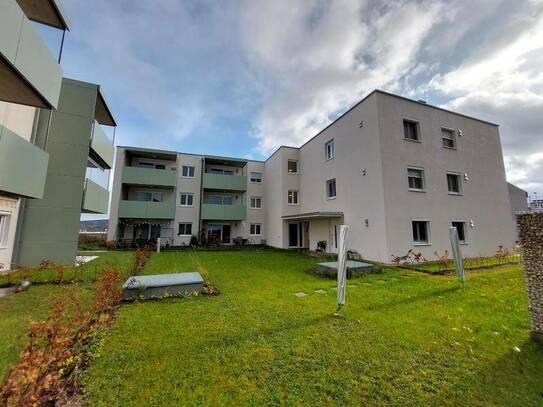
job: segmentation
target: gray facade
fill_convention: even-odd
[[[165,222],[174,232],[171,240],[174,245],[188,243],[190,237],[177,235],[179,222],[193,222],[192,234],[196,236],[210,224],[229,223],[231,237],[240,236],[251,242],[265,242],[273,247],[316,250],[320,241],[331,254],[337,251],[336,237],[341,224],[350,224],[349,248],[358,251],[364,258],[388,262],[392,255],[404,255],[409,250],[420,252],[428,259],[436,258],[434,253],[449,249],[449,227],[456,226],[462,236],[462,250],[464,256],[486,256],[494,254],[498,245],[511,247],[516,239],[497,125],[380,91],[374,91],[301,147],[280,147],[265,162],[247,161],[240,173],[247,176],[246,189],[227,199],[229,213],[213,211],[208,204],[210,195],[221,195],[217,189],[207,190],[198,176],[205,176],[209,169],[202,156],[170,152],[176,163],[177,180],[173,192],[176,198],[175,216]],[[110,239],[120,239],[117,226],[122,218],[114,208],[122,206],[117,197],[121,188],[126,193],[128,185],[121,180],[126,169],[125,152],[139,149],[118,148],[110,225]],[[193,194],[193,207],[180,206],[179,195],[183,191]],[[190,180],[182,176],[182,165],[194,165],[197,175]],[[250,224],[260,224],[261,239],[252,239]],[[261,209],[251,209],[250,197],[261,197]],[[250,182],[250,172],[262,172],[261,183]],[[236,172],[220,176],[226,185]],[[239,207],[244,207],[246,215],[239,213],[229,217]],[[125,230],[122,238],[129,238],[132,231]],[[220,214],[219,219],[206,219],[214,214]],[[139,223],[154,221],[140,218]],[[232,190],[221,191],[232,196]]]

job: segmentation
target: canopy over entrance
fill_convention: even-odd
[[[291,215],[282,216],[282,220],[301,220],[320,219],[335,218],[339,218],[343,217],[343,212],[310,212],[306,213]]]

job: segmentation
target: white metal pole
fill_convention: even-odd
[[[347,245],[347,239],[349,227],[348,225],[340,225],[340,233],[338,245],[338,260],[337,279],[338,283],[337,294],[337,309],[338,311],[342,308],[345,303],[346,279],[346,267]]]
[[[456,227],[450,227],[450,238],[455,265],[456,273],[459,279],[463,282],[465,281],[465,272],[463,262],[458,236],[458,232]]]

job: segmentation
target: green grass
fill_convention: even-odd
[[[116,324],[101,345],[99,355],[86,375],[86,388],[90,405],[280,404],[475,405],[541,405],[543,401],[543,350],[530,341],[523,277],[519,266],[507,266],[468,275],[464,288],[452,277],[433,276],[406,270],[386,269],[383,274],[348,280],[345,318],[335,317],[335,283],[306,273],[318,259],[295,253],[265,250],[260,252],[186,252],[153,254],[145,269],[145,273],[165,273],[197,270],[198,265],[208,271],[211,280],[224,292],[220,296],[135,303],[121,307]],[[298,290],[307,293],[302,299],[293,295]],[[325,294],[314,293],[319,288],[326,290]]]
[[[484,269],[504,265],[508,265],[516,263],[520,263],[521,259],[520,255],[512,255],[501,258],[493,257],[486,257],[466,258],[463,260],[465,269],[469,270]],[[448,265],[445,267],[436,261],[430,261],[422,263],[415,263],[406,265],[405,267],[417,270],[428,272],[434,274],[439,274],[445,272],[454,272],[455,268],[454,261],[450,260]]]

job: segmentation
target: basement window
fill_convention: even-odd
[[[460,243],[467,243],[465,222],[463,221],[453,221],[451,225],[457,229],[458,239]]]

